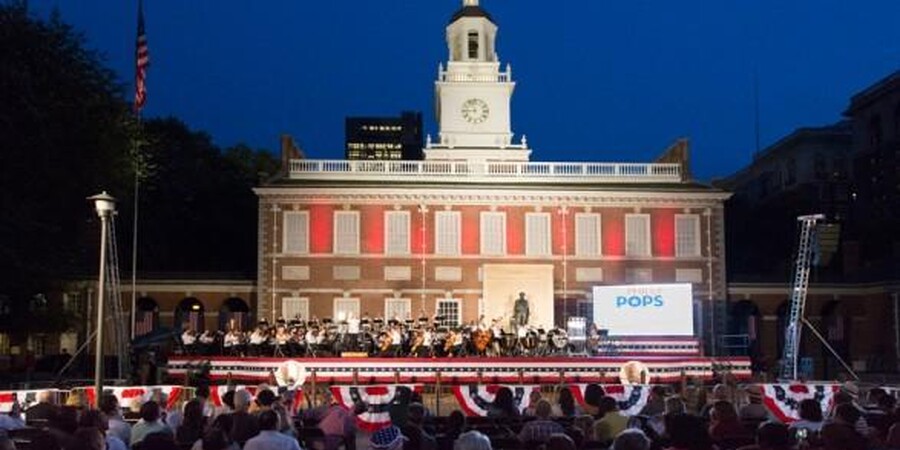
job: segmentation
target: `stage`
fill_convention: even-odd
[[[303,372],[306,382],[328,385],[362,385],[392,383],[460,384],[511,383],[546,384],[569,383],[619,383],[623,366],[635,360],[647,367],[646,383],[665,384],[680,382],[683,375],[705,381],[712,381],[717,374],[729,372],[739,380],[751,379],[751,363],[748,357],[656,356],[534,357],[400,358],[352,357],[336,358],[263,358],[215,356],[171,356],[167,365],[169,376],[174,380],[183,380],[189,371],[196,372],[208,363],[212,381],[222,381],[228,377],[237,382],[266,382],[277,372]]]

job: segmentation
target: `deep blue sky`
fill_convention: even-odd
[[[536,160],[648,161],[679,136],[691,138],[695,173],[705,179],[729,174],[747,163],[755,148],[753,79],[758,72],[761,140],[764,147],[800,126],[821,125],[838,120],[851,95],[900,67],[900,3],[896,0],[830,0],[624,1],[572,0],[541,1],[481,0],[500,26],[498,52],[503,63],[510,62],[518,84],[513,103],[513,131],[527,134]],[[151,55],[147,116],[177,115],[194,128],[208,131],[220,146],[241,142],[276,150],[280,133],[291,133],[311,158],[343,157],[343,120],[346,115],[392,114],[409,109],[425,111],[428,132],[435,133],[432,94],[437,65],[447,57],[443,28],[461,0],[314,0],[218,1],[145,0],[145,15]],[[56,5],[65,20],[84,32],[90,46],[105,53],[108,63],[129,83],[133,76],[136,0],[30,0],[31,10],[44,16]]]

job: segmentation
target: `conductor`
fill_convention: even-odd
[[[530,314],[528,300],[527,300],[524,292],[520,292],[519,297],[515,302],[514,306],[514,310],[515,326],[522,327],[528,324],[529,316]]]

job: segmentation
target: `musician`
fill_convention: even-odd
[[[210,330],[205,330],[199,337],[199,341],[201,348],[201,352],[205,355],[209,355],[213,353],[213,346],[216,340],[216,334]]]
[[[390,328],[391,345],[390,352],[392,356],[399,356],[402,343],[403,343],[403,334],[399,324],[400,323],[395,321],[395,324]]]
[[[241,334],[235,329],[233,328],[226,333],[223,343],[224,349],[226,354],[232,356],[236,356],[241,353],[239,349],[241,345]]]
[[[434,327],[425,327],[422,332],[422,336],[421,349],[419,352],[421,356],[433,356],[434,331]]]
[[[528,324],[530,314],[530,310],[528,301],[524,292],[519,292],[519,298],[515,301],[514,308],[514,314],[515,322],[518,327],[522,327]]]
[[[197,338],[196,334],[192,330],[190,326],[181,334],[182,343],[187,353],[191,354],[195,353],[196,349],[195,346]]]
[[[347,332],[349,340],[348,344],[351,348],[355,350],[358,346],[360,329],[360,319],[356,318],[354,314],[350,314],[347,320]]]
[[[258,356],[262,353],[262,349],[263,345],[267,342],[268,338],[268,334],[266,329],[264,325],[260,324],[250,335],[249,340],[249,351],[253,356]]]

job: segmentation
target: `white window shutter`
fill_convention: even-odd
[[[600,235],[601,231],[600,224],[601,219],[599,214],[583,213],[579,213],[575,215],[576,251],[576,256],[599,256],[601,253],[601,242]]]
[[[283,242],[282,249],[283,253],[296,254],[305,254],[309,252],[308,243],[308,235],[309,225],[307,212],[287,211],[283,213]]]
[[[548,256],[550,253],[550,217],[549,213],[526,213],[526,255],[533,256]]]
[[[506,240],[505,225],[505,213],[499,212],[482,212],[480,216],[481,246],[481,253],[485,255],[502,255],[506,253],[505,238]]]
[[[458,255],[460,252],[460,213],[456,211],[437,211],[435,218],[436,227],[435,234],[436,243],[435,248],[436,253],[442,255]]]
[[[387,236],[385,253],[391,255],[406,255],[410,253],[410,214],[406,211],[390,211],[386,213],[386,224]]]
[[[334,247],[337,254],[359,254],[359,213],[355,211],[337,211],[335,214],[335,240]]]
[[[676,257],[695,257],[700,256],[700,225],[699,216],[695,215],[676,215],[675,229],[676,249]]]
[[[643,214],[635,214],[631,215],[626,215],[626,256],[650,256],[651,252],[650,233],[650,219],[649,215]]]

